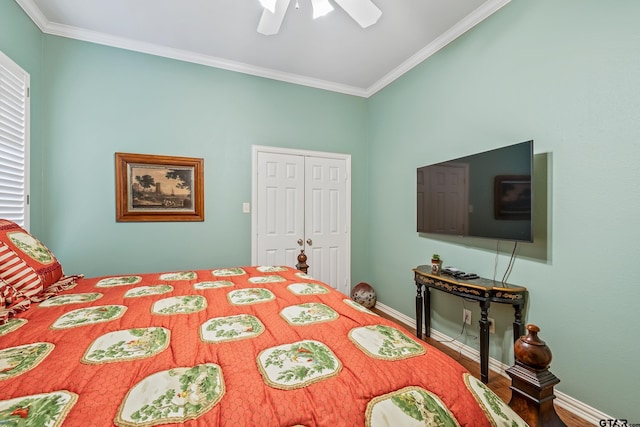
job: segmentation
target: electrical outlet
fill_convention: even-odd
[[[463,309],[463,322],[468,325],[471,325],[472,319],[471,310],[467,309]]]
[[[489,326],[489,330],[490,334],[495,334],[495,322],[493,318],[488,317]]]

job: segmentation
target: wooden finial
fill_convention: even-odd
[[[544,341],[540,340],[538,336],[540,329],[536,324],[528,324],[526,328],[528,332],[527,336],[522,336],[514,343],[514,351],[516,359],[523,363],[536,369],[544,369],[549,367],[552,359],[552,355],[551,351]]]
[[[297,256],[298,264],[296,264],[296,268],[306,274],[307,274],[309,266],[306,262],[307,258],[306,254],[304,253],[304,249],[301,249],[300,254]]]
[[[505,370],[512,380],[511,390],[512,394],[509,406],[522,417],[527,424],[532,427],[567,427],[555,411],[553,401],[555,397],[553,387],[561,381],[551,373],[548,368],[552,358],[551,352],[546,343],[538,338],[538,333],[541,329],[536,325],[530,324],[526,326],[528,334],[519,338],[514,345],[515,365]]]

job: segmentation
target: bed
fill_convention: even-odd
[[[0,325],[0,426],[141,426],[164,425],[212,426],[484,426],[521,426],[526,425],[508,406],[453,359],[413,337],[410,332],[364,308],[327,285],[293,268],[281,266],[243,266],[140,274],[122,274],[93,278],[61,275],[28,297],[16,298],[16,283],[4,279],[4,319]],[[55,264],[55,258],[38,240],[20,235],[21,243],[11,248],[25,260],[27,255],[48,253]],[[7,229],[0,237],[10,247],[12,233],[29,233],[14,227]],[[42,277],[52,272],[39,263],[31,269]],[[0,249],[0,277],[5,277],[3,258]]]

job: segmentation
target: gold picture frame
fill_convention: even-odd
[[[199,158],[123,153],[115,152],[116,193],[116,222],[156,222],[179,221],[204,221],[204,160]]]

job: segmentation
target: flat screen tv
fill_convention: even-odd
[[[478,237],[502,240],[533,242],[533,188],[532,184],[533,158],[533,140],[516,144],[447,161],[417,168],[417,232],[424,233]]]

